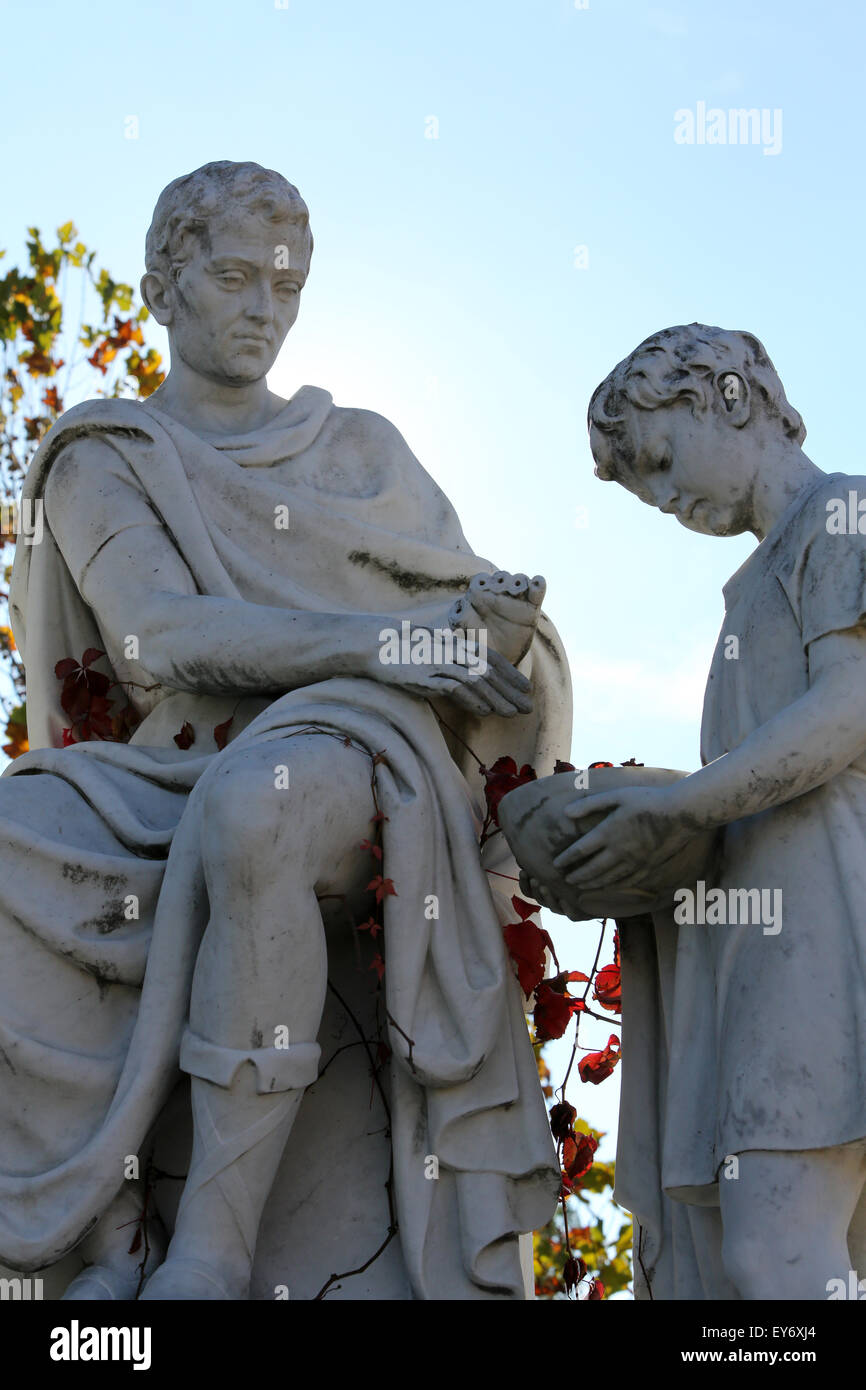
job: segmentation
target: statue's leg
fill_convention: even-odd
[[[327,952],[318,895],[362,892],[371,872],[359,842],[371,833],[370,758],[340,741],[323,735],[301,735],[243,750],[216,769],[202,803],[203,857],[211,914],[198,957],[191,996],[190,1027],[181,1050],[181,1067],[190,1072],[195,1146],[167,1260],[148,1283],[143,1299],[246,1298],[260,1217],[306,1086],[316,1079],[319,1050],[316,1041],[327,985]]]
[[[831,1280],[847,1280],[851,1262],[847,1241],[848,1229],[866,1181],[866,1140],[834,1148],[792,1152],[751,1151],[739,1154],[738,1177],[720,1180],[720,1200],[723,1231],[723,1261],[726,1272],[744,1299],[827,1300]]]

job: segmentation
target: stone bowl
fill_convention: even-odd
[[[641,885],[618,888],[615,884],[587,891],[566,882],[564,875],[554,867],[553,860],[578,837],[604,820],[607,813],[590,816],[579,825],[564,814],[566,805],[590,795],[631,787],[665,787],[689,774],[671,769],[629,766],[590,769],[585,776],[589,786],[575,789],[576,772],[558,773],[524,785],[505,795],[498,806],[498,822],[520,867],[560,900],[573,921],[606,917],[623,918],[673,907],[673,894],[677,888],[692,887],[700,879],[711,879],[718,840],[717,830],[702,832],[668,860],[648,867],[647,879]]]

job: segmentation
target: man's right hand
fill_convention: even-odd
[[[377,681],[406,691],[421,698],[446,697],[466,711],[480,717],[492,714],[509,717],[531,712],[533,707],[530,683],[515,667],[495,650],[488,648],[486,655],[486,669],[482,675],[478,667],[454,663],[428,663],[421,665],[376,661],[368,674]]]

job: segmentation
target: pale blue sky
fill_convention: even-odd
[[[316,249],[300,316],[270,383],[285,395],[306,381],[329,388],[339,403],[375,408],[391,418],[455,503],[474,548],[504,567],[548,576],[548,611],[563,633],[573,665],[576,698],[574,761],[638,759],[657,766],[696,767],[702,686],[722,614],[720,586],[753,546],[749,537],[723,543],[692,534],[592,474],[583,421],[589,394],[611,367],[651,331],[692,320],[753,331],[763,340],[810,431],[806,449],[822,469],[864,471],[853,447],[847,393],[863,311],[863,11],[849,0],[674,1],[665,7],[623,0],[461,0],[419,5],[396,0],[295,0],[153,0],[142,9],[94,0],[85,7],[7,0],[0,23],[5,58],[0,242],[17,258],[28,223],[49,231],[70,217],[116,277],[138,281],[152,203],[167,181],[213,158],[255,159],[296,182],[310,206]],[[782,152],[766,156],[760,146],[681,145],[674,142],[674,112],[707,107],[758,107],[782,112]],[[574,1087],[576,1101],[592,1123],[614,1129],[616,1080],[596,1089]],[[584,966],[594,928],[566,925],[555,931],[564,964]],[[588,269],[575,268],[575,246],[588,247]],[[129,116],[138,117],[138,139],[123,137]]]

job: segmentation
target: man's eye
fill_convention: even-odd
[[[238,272],[224,272],[218,277],[221,284],[229,288],[239,288],[243,283],[243,278]]]
[[[277,286],[277,291],[281,296],[288,297],[299,293],[299,286],[290,282],[286,282]]]

